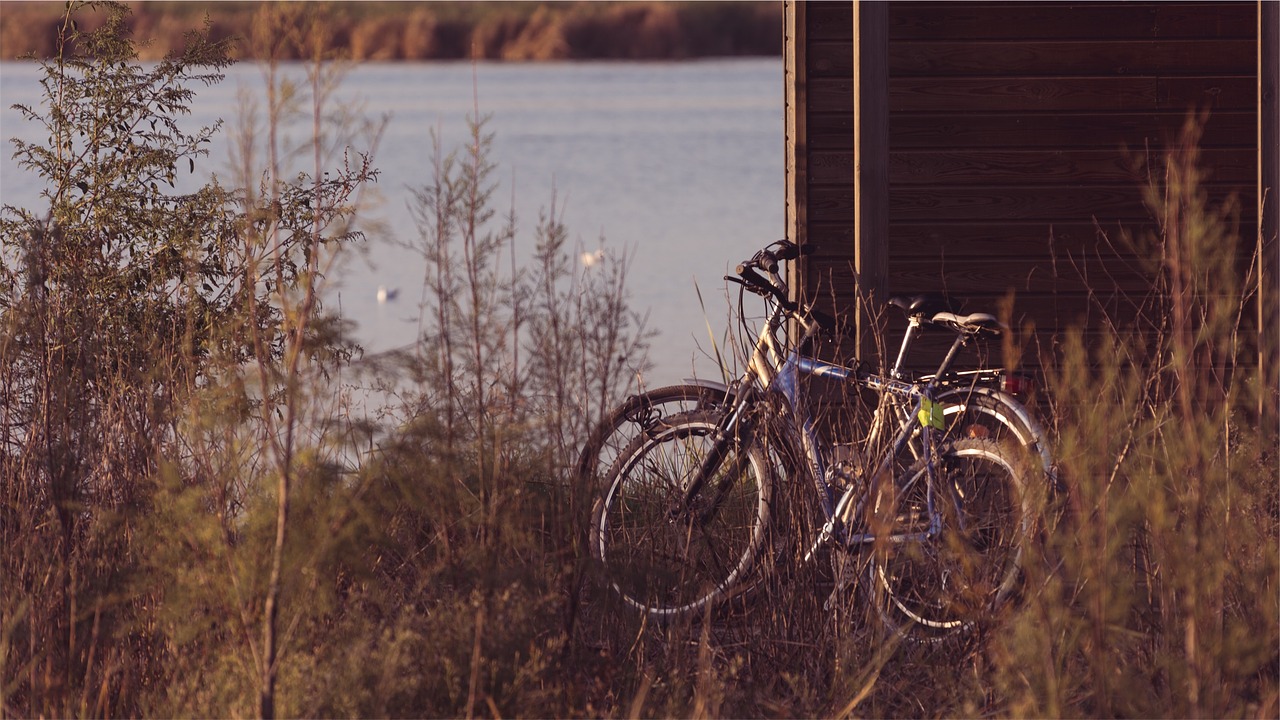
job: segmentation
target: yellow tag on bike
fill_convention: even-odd
[[[921,425],[927,427],[940,430],[945,428],[944,405],[933,402],[927,398],[922,398],[921,405],[918,415],[918,419]]]

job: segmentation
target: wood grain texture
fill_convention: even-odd
[[[1258,8],[1251,2],[1145,2],[892,2],[888,14],[888,229],[884,236],[890,293],[947,289],[989,304],[1015,292],[1018,317],[1051,334],[1079,322],[1098,324],[1105,309],[1121,319],[1131,316],[1147,285],[1148,262],[1125,238],[1151,232],[1155,223],[1141,196],[1145,182],[1161,173],[1160,160],[1195,109],[1211,111],[1201,141],[1211,200],[1239,199],[1243,229],[1255,225],[1258,161]],[[851,3],[812,3],[806,18],[807,100],[805,124],[809,240],[822,249],[805,270],[810,294],[851,305],[854,294],[854,169]]]
[[[1159,158],[1141,149],[1130,151],[1119,148],[1104,150],[1083,150],[1041,149],[994,151],[979,148],[953,151],[896,151],[888,155],[889,172],[899,186],[931,185],[964,186],[1019,183],[1024,185],[1051,186],[1065,184],[1122,184],[1131,188],[1143,182],[1156,168]],[[1239,186],[1247,185],[1256,173],[1256,154],[1247,148],[1209,149],[1202,154],[1211,180]],[[844,151],[813,151],[809,157],[810,180],[815,184],[845,184],[852,182],[854,161],[851,154]]]
[[[1198,39],[1208,37],[1250,40],[1254,34],[1254,23],[1248,13],[1256,5],[1248,0],[1233,2],[1006,2],[923,2],[895,3],[890,20],[890,40],[974,40],[1020,38],[1035,40],[1105,39],[1119,41],[1135,41],[1161,39]]]
[[[894,77],[952,77],[1005,75],[1014,67],[1020,75],[1034,77],[1058,77],[1067,74],[1078,77],[1195,75],[1233,73],[1251,60],[1251,44],[1237,39],[1167,39],[1127,42],[1096,40],[1038,40],[938,41],[896,40],[891,44],[888,61]],[[832,78],[848,77],[852,61],[843,50],[847,43],[828,41],[812,43],[808,48],[813,76]]]
[[[892,113],[1047,113],[1054,112],[1125,113],[1163,111],[1186,112],[1203,106],[1215,111],[1251,111],[1256,105],[1256,77],[1250,73],[1228,76],[1165,77],[1161,76],[1125,77],[1034,77],[1020,76],[933,78],[890,77],[890,108]],[[836,112],[852,103],[852,81],[840,78],[811,78],[809,84],[811,109],[816,112]]]

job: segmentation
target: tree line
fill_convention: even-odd
[[[781,55],[782,45],[782,4],[777,2],[585,2],[581,3],[435,2],[415,3],[373,2],[304,3],[304,13],[329,26],[328,54],[351,59],[372,61],[485,60],[526,61],[606,59],[619,60],[682,59],[705,57]],[[143,61],[157,60],[186,46],[189,31],[207,21],[208,35],[214,42],[251,36],[254,16],[261,3],[135,2],[124,26],[139,40],[138,55]],[[0,43],[5,61],[24,57],[51,58],[56,54],[64,3],[48,2],[23,3],[7,2],[0,16]],[[90,9],[77,18],[82,30],[91,30],[105,22],[106,11]],[[259,59],[255,44],[238,42],[229,52],[234,59]],[[302,59],[295,48],[285,46],[281,60]]]

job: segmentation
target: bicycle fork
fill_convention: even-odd
[[[688,484],[678,505],[668,510],[668,520],[674,522],[694,508],[694,501],[700,494],[705,486],[722,468],[723,463],[733,447],[741,444],[740,438],[749,437],[754,426],[753,422],[743,421],[743,408],[745,404],[740,402],[716,429],[709,452],[705,456]],[[709,503],[699,511],[693,520],[703,526],[715,516],[734,483],[745,468],[748,458],[745,452],[737,452],[733,464],[716,483]]]

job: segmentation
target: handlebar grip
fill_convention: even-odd
[[[811,243],[806,243],[803,245],[798,245],[786,240],[776,243],[778,249],[774,254],[777,259],[782,260],[792,260],[798,257],[810,255],[817,251],[817,246]]]
[[[736,268],[736,273],[751,285],[760,289],[772,291],[776,289],[773,284],[757,272],[752,268],[744,264],[739,264]]]

